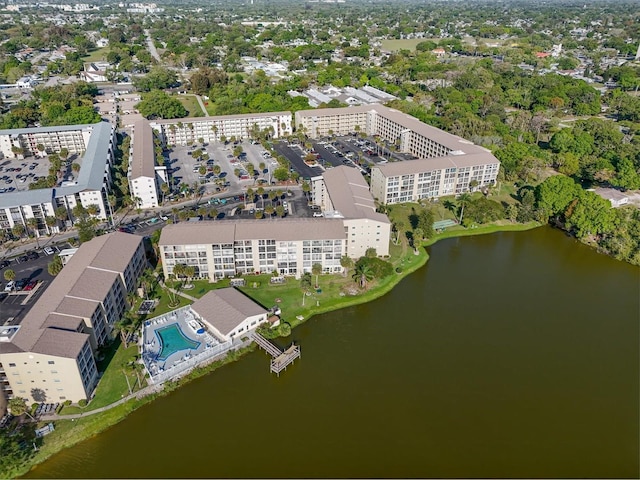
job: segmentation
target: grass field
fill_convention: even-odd
[[[188,112],[188,117],[200,117],[205,116],[195,96],[193,95],[179,95],[177,98],[182,104]]]
[[[105,60],[108,52],[109,52],[109,46],[106,47],[98,48],[88,53],[89,54],[82,58],[84,62],[88,62],[101,61]]]
[[[403,50],[415,51],[416,45],[427,40],[428,39],[419,38],[417,39],[388,39],[382,40],[381,45],[382,50],[394,52],[396,51]]]

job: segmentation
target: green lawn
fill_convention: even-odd
[[[110,50],[108,46],[105,47],[97,48],[81,58],[84,62],[105,61],[106,57]]]
[[[132,388],[132,391],[136,391],[145,386],[144,373],[140,373],[140,377],[144,385],[139,385],[137,376],[128,366],[129,363],[135,360],[138,353],[137,344],[130,344],[128,348],[124,349],[120,342],[116,341],[106,353],[103,361],[98,364],[99,371],[105,371],[97,387],[95,396],[86,407],[72,406],[64,407],[61,412],[62,415],[80,413],[102,407],[110,404],[129,394],[127,383],[127,378]]]
[[[428,40],[429,39],[417,38],[415,39],[388,39],[382,40],[381,45],[382,50],[394,52],[395,51],[404,50],[415,51],[416,46],[420,43]]]
[[[195,96],[193,95],[179,95],[177,98],[182,104],[188,112],[188,117],[200,117],[205,116]]]

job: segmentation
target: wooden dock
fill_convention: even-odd
[[[255,343],[269,354],[272,358],[270,365],[270,371],[279,375],[282,370],[286,370],[287,366],[293,363],[294,360],[301,357],[301,353],[300,346],[293,344],[283,352],[271,342],[258,333],[254,331],[251,336]]]

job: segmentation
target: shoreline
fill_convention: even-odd
[[[31,462],[11,472],[1,478],[21,478],[54,455],[94,436],[121,422],[137,409],[171,392],[195,379],[210,373],[225,365],[241,358],[255,348],[251,345],[239,350],[233,355],[204,366],[198,367],[183,377],[165,382],[161,390],[140,398],[133,397],[127,401],[108,410],[78,419],[62,419],[56,420],[57,435],[68,440],[48,450],[45,443],[40,449],[43,453],[41,459],[37,453]],[[543,226],[535,221],[523,224],[488,225],[484,227],[455,229],[437,234],[432,238],[421,242],[416,261],[398,273],[383,279],[370,290],[354,297],[344,297],[345,300],[333,305],[308,307],[309,314],[301,320],[289,321],[292,328],[305,322],[314,316],[370,302],[387,294],[406,277],[424,266],[430,258],[426,248],[441,240],[466,236],[471,236],[513,231],[526,231]],[[414,258],[413,249],[409,248],[404,258]]]

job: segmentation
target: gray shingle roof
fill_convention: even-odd
[[[248,317],[268,313],[265,309],[239,291],[234,288],[230,287],[211,291],[201,298],[192,304],[191,308],[202,318],[217,329],[222,334],[226,336],[243,321]]]

